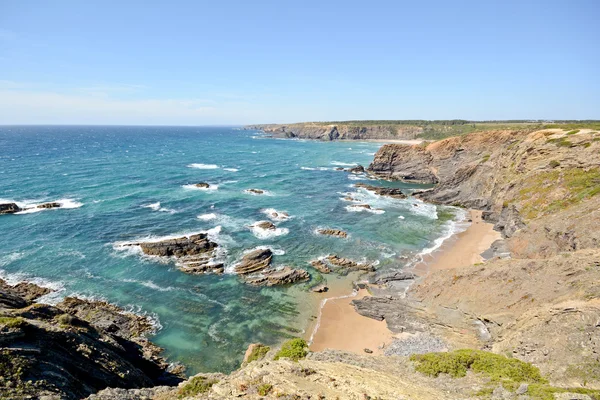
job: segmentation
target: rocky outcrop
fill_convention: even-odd
[[[358,165],[355,167],[351,167],[353,168],[348,169],[348,172],[355,174],[358,174],[365,173],[365,169],[362,165]]]
[[[67,299],[56,306],[34,304],[30,301],[46,291],[31,284],[13,287],[0,281],[0,369],[2,378],[0,382],[0,398],[41,398],[45,396],[55,396],[48,398],[80,399],[107,387],[136,388],[178,384],[183,378],[168,370],[168,365],[159,355],[161,349],[147,341],[143,336],[153,328],[146,318],[124,312],[116,307],[102,302],[88,302],[78,299]],[[18,302],[6,302],[7,298],[18,298]]]
[[[321,260],[314,260],[310,262],[311,266],[320,272],[326,274],[332,272],[332,271],[328,264]]]
[[[319,234],[337,237],[342,238],[347,238],[348,236],[347,232],[337,229],[324,228],[322,229],[318,229],[317,231]]]
[[[358,188],[362,188],[369,191],[373,192],[378,195],[383,196],[390,197],[398,199],[405,199],[407,196],[400,190],[402,189],[395,188],[383,187],[365,184],[363,183],[357,183],[353,185]]]
[[[334,124],[312,123],[282,124],[253,125],[246,127],[247,129],[260,130],[275,137],[286,138],[314,139],[327,141],[340,140],[390,139],[414,139],[424,131],[422,127],[407,125],[376,125]]]
[[[275,230],[276,228],[276,226],[272,223],[269,221],[259,221],[252,226],[258,228],[265,230]]]
[[[237,274],[244,275],[252,274],[263,270],[271,265],[273,254],[271,250],[267,248],[260,248],[252,251],[244,255],[239,263],[235,267],[235,271]]]
[[[251,189],[246,189],[245,192],[253,194],[261,195],[265,193],[265,191],[261,189],[249,188]]]
[[[203,188],[207,189],[210,188],[210,184],[209,184],[205,182],[198,182],[200,183],[196,183],[194,186],[198,188]]]
[[[511,237],[541,216],[549,215],[589,197],[587,190],[575,182],[581,179],[592,186],[600,164],[599,144],[596,132],[582,129],[575,134],[567,135],[565,131],[557,129],[533,132],[522,130],[490,131],[449,138],[423,146],[419,145],[411,146],[394,144],[384,145],[377,153],[367,172],[382,178],[436,184],[433,189],[414,193],[415,196],[429,202],[461,206],[485,211],[486,219],[496,222],[496,227],[506,237]]]
[[[275,270],[275,269],[265,271],[263,270],[260,275],[245,277],[245,281],[250,284],[255,285],[277,286],[286,285],[302,281],[306,281],[310,279],[310,275],[306,270],[300,269],[295,269],[288,266],[283,267],[283,268]]]
[[[354,270],[373,271],[375,270],[372,264],[363,263],[359,263],[347,258],[343,258],[336,255],[330,255],[326,257],[325,256],[324,260],[334,267],[336,267],[350,270]]]
[[[48,202],[50,203],[45,203],[35,206],[38,208],[46,209],[57,208],[61,207],[61,204],[57,202]]]
[[[4,204],[0,204],[0,215],[5,214],[12,214],[21,211],[21,208],[15,203],[2,203]]]

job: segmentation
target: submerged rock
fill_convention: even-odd
[[[368,209],[372,209],[372,207],[368,204],[358,204],[354,206],[357,207]]]
[[[310,280],[310,275],[306,270],[300,269],[294,269],[288,266],[286,266],[281,269],[264,271],[261,275],[253,277],[246,277],[245,281],[250,284],[255,285],[263,285],[270,286],[291,284],[296,282]]]
[[[324,284],[319,284],[311,289],[313,292],[318,293],[323,293],[328,291],[330,289]]]
[[[398,199],[404,199],[407,197],[400,189],[396,188],[392,188],[380,187],[366,184],[362,183],[358,183],[353,186],[360,188],[370,191],[374,192],[378,195],[383,196],[390,197]]]
[[[2,203],[4,204],[0,204],[0,215],[5,214],[12,214],[21,211],[21,208],[15,203]]]
[[[358,263],[350,259],[346,258],[342,258],[336,255],[330,255],[325,258],[325,260],[334,266],[349,269],[357,269],[367,271],[375,271],[374,267],[370,264],[362,263]]]
[[[273,254],[271,250],[267,248],[263,249],[259,248],[248,253],[243,256],[241,261],[237,264],[235,268],[235,272],[241,275],[245,275],[254,273],[262,270],[270,266],[272,260]]]
[[[349,169],[348,171],[354,174],[358,174],[363,173],[365,172],[365,168],[361,165],[356,165],[358,166]]]
[[[318,270],[319,272],[324,273],[326,274],[331,272],[332,271],[331,269],[324,261],[320,260],[314,260],[310,262],[311,266]]]
[[[250,188],[252,189],[247,189],[246,192],[257,194],[264,194],[265,191],[260,189]]]
[[[347,232],[341,230],[335,229],[323,228],[325,229],[319,229],[318,232],[319,233],[323,235],[327,235],[332,236],[343,238],[347,238],[348,235]]]
[[[275,230],[276,228],[276,226],[272,223],[268,221],[260,221],[253,225],[255,226],[253,227],[257,227],[261,229],[268,230]]]
[[[50,203],[46,203],[38,205],[37,204],[37,208],[46,209],[54,208],[58,208],[61,207],[61,204],[57,202],[48,202]]]

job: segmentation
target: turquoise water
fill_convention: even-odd
[[[0,202],[15,201],[21,205],[60,200],[65,208],[0,217],[0,277],[14,281],[27,279],[58,289],[42,301],[55,302],[68,294],[103,299],[156,319],[157,331],[152,339],[163,348],[170,361],[182,361],[191,373],[202,371],[230,371],[238,366],[247,345],[252,342],[275,343],[306,328],[306,315],[300,312],[312,296],[303,284],[294,288],[257,288],[242,284],[234,274],[194,276],[183,274],[172,264],[159,262],[119,248],[121,242],[208,230],[224,251],[222,257],[230,268],[245,250],[266,244],[276,251],[275,264],[308,268],[315,280],[323,279],[307,265],[307,261],[331,253],[359,260],[379,261],[379,269],[401,269],[421,251],[435,247],[452,229],[453,210],[407,200],[385,199],[352,187],[358,180],[378,184],[333,168],[358,163],[367,166],[380,143],[295,141],[264,138],[256,132],[221,127],[0,127]],[[254,222],[266,219],[265,208],[289,212],[291,219],[277,222],[277,235],[265,236],[248,228]],[[350,232],[350,239],[343,240],[315,235],[318,227],[336,227]],[[341,199],[347,191],[380,211],[359,211]],[[190,189],[187,185],[203,181],[219,187],[215,190]],[[243,192],[250,187],[268,191],[264,196],[253,195]],[[409,190],[416,186],[394,183]]]

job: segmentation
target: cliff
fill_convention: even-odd
[[[256,125],[248,126],[247,129],[261,130],[275,137],[284,138],[314,139],[327,141],[338,140],[355,140],[386,139],[407,140],[416,138],[423,133],[423,128],[418,126],[404,125],[373,125],[337,124],[315,123],[298,123],[283,125],[278,124]]]

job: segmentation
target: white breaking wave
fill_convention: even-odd
[[[364,211],[369,212],[375,214],[381,214],[385,213],[385,210],[380,209],[370,208],[361,207],[357,205],[349,205],[345,207],[346,210],[350,212],[362,212]]]
[[[361,175],[347,175],[348,179],[353,180],[370,180],[366,177]]]
[[[324,167],[305,167],[303,166],[299,168],[303,170],[308,170],[315,171],[313,170],[325,171],[332,170],[332,168]]]
[[[29,208],[25,210],[14,214],[28,214],[35,213],[47,210],[64,209],[71,209],[78,208],[84,205],[83,203],[79,202],[75,199],[65,198],[51,201],[33,200],[29,200],[17,201],[5,199],[0,199],[0,203],[14,203],[22,209]],[[49,208],[38,208],[36,206],[47,203],[58,203],[61,207]]]
[[[261,212],[266,215],[266,216],[272,220],[277,221],[285,221],[291,218],[287,213],[280,211],[278,211],[272,208],[267,208],[269,209],[262,209]]]
[[[65,286],[63,282],[59,281],[52,281],[38,277],[33,277],[30,275],[22,272],[10,273],[4,270],[0,269],[0,279],[4,280],[9,285],[13,286],[23,282],[34,284],[41,287],[51,289],[53,292],[43,296],[36,300],[36,302],[43,303],[48,303],[48,300],[55,297],[62,297],[61,293],[65,291]]]
[[[172,209],[166,208],[161,207],[161,203],[159,202],[141,206],[143,208],[148,208],[154,211],[163,212],[167,212],[172,214],[176,213],[176,211]]]
[[[223,168],[223,170],[231,172],[237,172],[240,170],[236,168]]]
[[[437,210],[437,206],[435,205],[426,203],[420,200],[414,199],[414,202],[410,205],[409,211],[414,214],[424,216],[431,219],[436,220],[438,219]]]
[[[207,188],[203,187],[199,187],[194,184],[189,184],[185,185],[182,185],[183,188],[189,190],[197,190],[210,192],[215,191],[217,191],[219,187],[219,185],[209,184],[211,185]]]
[[[191,168],[202,169],[218,169],[219,167],[218,165],[214,164],[209,164],[195,163],[191,163],[193,164],[189,164],[187,167]]]
[[[149,280],[147,281],[140,281],[132,279],[123,279],[123,282],[134,283],[144,286],[148,288],[163,292],[175,290],[177,290],[176,288],[169,286],[165,288],[160,286]]]
[[[337,161],[333,161],[329,163],[337,166],[354,166],[359,165],[356,163],[346,163]]]
[[[217,218],[217,215],[214,213],[210,213],[206,214],[198,215],[197,218],[204,221],[208,221],[213,220]]]
[[[254,235],[256,237],[260,239],[267,239],[288,234],[290,230],[286,228],[264,229],[256,225],[260,223],[266,221],[259,221],[249,227]]]

